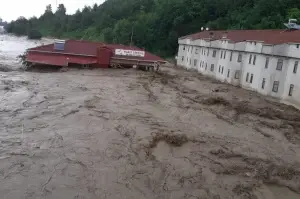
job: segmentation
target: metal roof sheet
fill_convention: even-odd
[[[184,39],[186,38],[194,40],[199,39],[207,39],[211,38],[213,40],[225,39],[225,38],[235,43],[245,41],[260,41],[265,43],[266,44],[274,44],[272,45],[287,43],[300,43],[300,30],[225,30],[221,31],[204,31],[189,35],[180,38],[180,39]]]
[[[68,54],[73,54],[85,56],[97,56],[97,49],[101,47],[105,47],[111,49],[115,57],[115,54],[115,49],[134,50],[143,50],[139,48],[134,46],[127,46],[119,44],[106,44],[98,42],[87,41],[79,40],[67,40],[65,43],[65,47],[64,51],[56,50],[54,48],[54,44],[45,45],[34,48],[28,49],[28,51],[41,51],[49,53]],[[135,57],[133,58],[143,60],[158,61],[164,61],[163,59],[146,51],[145,52],[145,57]],[[130,57],[124,56],[116,56],[117,57],[125,57],[129,58]]]

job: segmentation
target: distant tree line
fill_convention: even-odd
[[[6,28],[9,33],[13,33],[17,35],[25,35],[32,30],[36,30],[45,36],[51,36],[61,38],[71,38],[92,40],[113,43],[129,44],[131,41],[131,34],[133,33],[133,44],[163,56],[170,56],[175,54],[177,50],[177,41],[178,37],[188,34],[200,31],[200,27],[208,27],[213,30],[224,29],[274,29],[283,28],[283,23],[292,17],[300,20],[300,0],[125,0],[106,0],[103,4],[90,7],[86,7],[72,15],[67,15],[65,6],[61,3],[54,13],[50,4],[48,5],[43,15],[38,18],[34,17],[29,19],[22,17],[10,23]]]
[[[3,21],[0,17],[0,26],[6,26],[7,24],[7,22]]]

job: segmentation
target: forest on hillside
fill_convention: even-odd
[[[106,0],[103,4],[90,7],[86,7],[72,15],[67,15],[65,6],[61,3],[54,13],[50,4],[48,5],[43,15],[38,18],[34,17],[28,19],[20,17],[6,26],[7,32],[19,35],[24,35],[33,30],[37,30],[41,32],[43,36],[51,36],[59,38],[70,38],[92,40],[110,43],[130,44],[132,32],[133,34],[132,41],[134,45],[148,50],[162,56],[170,56],[176,54],[178,37],[200,31],[201,27],[208,27],[213,30],[224,29],[274,29],[283,28],[283,22],[285,22],[290,18],[296,18],[300,21],[300,0]]]

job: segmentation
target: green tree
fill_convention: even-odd
[[[107,0],[100,5],[95,4],[91,7],[87,6],[81,10],[77,10],[75,14],[71,15],[67,15],[65,6],[60,4],[54,14],[51,5],[47,6],[43,15],[39,18],[34,18],[26,19],[22,17],[17,20],[10,23],[5,27],[8,32],[20,35],[25,35],[32,30],[38,30],[45,36],[95,40],[110,43],[130,44],[132,37],[133,44],[164,56],[175,55],[177,48],[177,39],[182,36],[200,31],[201,27],[208,27],[213,30],[224,29],[262,29],[271,28],[273,29],[284,28],[283,24],[289,18],[295,18],[300,20],[300,0],[125,0]]]
[[[287,18],[290,18],[297,19],[297,20],[300,24],[300,9],[298,8],[292,8],[288,10],[288,14]]]

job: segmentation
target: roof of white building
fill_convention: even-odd
[[[272,44],[295,43],[299,43],[300,45],[300,30],[231,30],[223,31],[225,30],[221,31],[204,31],[179,38],[182,39],[190,39],[194,40],[199,39],[209,39],[214,40],[227,39],[235,43],[249,40],[247,41],[259,41],[263,42],[267,44]]]

